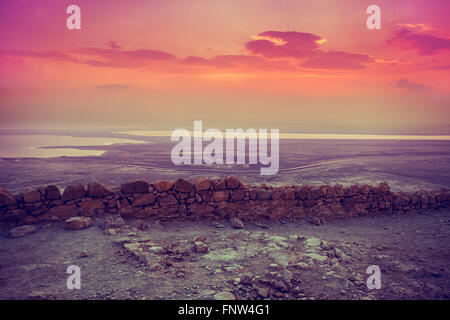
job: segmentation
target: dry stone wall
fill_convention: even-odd
[[[48,221],[63,220],[76,216],[95,217],[110,213],[118,213],[125,218],[192,219],[204,220],[229,219],[236,217],[244,221],[251,221],[267,219],[278,220],[307,219],[317,224],[338,219],[360,216],[370,216],[384,214],[403,214],[432,209],[449,208],[450,202],[450,190],[444,189],[435,191],[399,192],[391,192],[389,187],[385,182],[377,186],[357,185],[347,187],[339,186],[294,186],[274,187],[263,185],[256,186],[246,185],[234,176],[221,179],[198,178],[192,182],[182,179],[174,181],[158,181],[151,183],[141,180],[122,184],[120,188],[110,188],[95,182],[91,183],[86,187],[81,184],[66,187],[62,193],[58,187],[52,185],[40,187],[36,189],[28,189],[17,195],[13,195],[6,189],[0,189],[0,223],[11,227]]]

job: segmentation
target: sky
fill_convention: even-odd
[[[450,134],[450,22],[448,15],[450,4],[449,0],[342,0],[338,1],[320,0],[220,0],[79,0],[0,0],[0,128],[97,128],[101,127],[159,129],[191,128],[194,120],[202,120],[205,128],[278,128],[283,132],[309,133],[426,134]],[[66,27],[67,7],[74,4],[81,8],[81,30],[70,30]],[[368,6],[374,4],[381,8],[381,30],[369,30],[366,25]]]

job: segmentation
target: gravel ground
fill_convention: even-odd
[[[105,218],[97,218],[93,226],[83,230],[66,230],[63,223],[41,224],[36,232],[20,238],[9,238],[7,230],[2,230],[0,241],[0,299],[212,299],[216,298],[257,299],[450,299],[450,280],[448,266],[450,259],[450,217],[446,211],[413,215],[372,217],[338,221],[318,226],[303,221],[286,223],[272,222],[245,225],[243,229],[234,229],[228,221],[209,222],[129,221],[120,228],[108,231],[103,229]],[[69,275],[66,270],[69,265],[78,265],[81,271],[81,289],[68,290],[66,285]],[[371,265],[378,265],[381,271],[381,289],[368,289],[366,268]]]

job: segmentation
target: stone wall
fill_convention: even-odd
[[[307,219],[317,224],[327,221],[358,216],[370,216],[384,214],[403,214],[432,209],[449,208],[450,202],[450,191],[445,189],[437,191],[391,192],[388,184],[343,187],[339,185],[331,186],[296,186],[274,187],[264,185],[256,186],[246,185],[233,175],[227,178],[211,180],[204,178],[199,178],[192,182],[182,179],[175,181],[157,181],[151,184],[142,180],[122,184],[120,188],[110,189],[96,182],[90,184],[86,187],[80,184],[66,187],[62,193],[56,186],[49,185],[33,189],[28,189],[17,195],[13,195],[5,189],[0,189],[0,223],[11,227],[45,221],[63,220],[75,216],[85,216],[94,217],[110,213],[118,213],[125,218],[142,218],[155,217],[161,219],[202,219],[206,220],[239,218],[244,221],[269,219],[278,220]]]

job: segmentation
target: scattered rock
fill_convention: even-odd
[[[150,252],[154,254],[163,254],[165,253],[165,249],[163,247],[159,246],[151,246],[149,249]]]
[[[87,228],[91,226],[92,224],[92,219],[89,217],[73,217],[66,220],[65,221],[65,225],[67,229],[72,230],[79,230]]]
[[[105,220],[104,225],[104,229],[115,229],[120,228],[126,226],[126,224],[123,218],[119,216],[120,217],[109,217]]]
[[[15,238],[22,237],[31,233],[32,233],[37,230],[37,227],[34,225],[25,225],[23,226],[17,227],[10,230],[9,231],[9,235],[13,238]]]
[[[82,251],[78,256],[78,258],[84,258],[89,257],[89,253],[85,252],[87,251]]]
[[[258,288],[258,293],[261,297],[266,298],[267,298],[269,294],[268,293],[268,289],[266,288]]]
[[[195,251],[198,253],[203,253],[208,252],[208,247],[205,243],[200,241],[197,241],[194,243],[195,247]]]
[[[193,241],[194,243],[198,241],[203,242],[205,242],[207,238],[205,237],[207,236],[199,235],[195,237],[194,236]]]
[[[148,227],[144,221],[140,219],[136,220],[131,223],[131,225],[139,230],[143,231],[144,230],[148,228]]]
[[[214,295],[214,299],[217,300],[235,300],[235,296],[230,292],[226,291],[222,291],[222,292],[217,293]]]
[[[243,222],[239,219],[239,218],[235,217],[231,219],[231,224],[233,228],[238,229],[242,229],[244,226]]]
[[[33,300],[47,300],[49,299],[49,295],[43,292],[39,291],[33,291],[28,297],[28,299]]]

